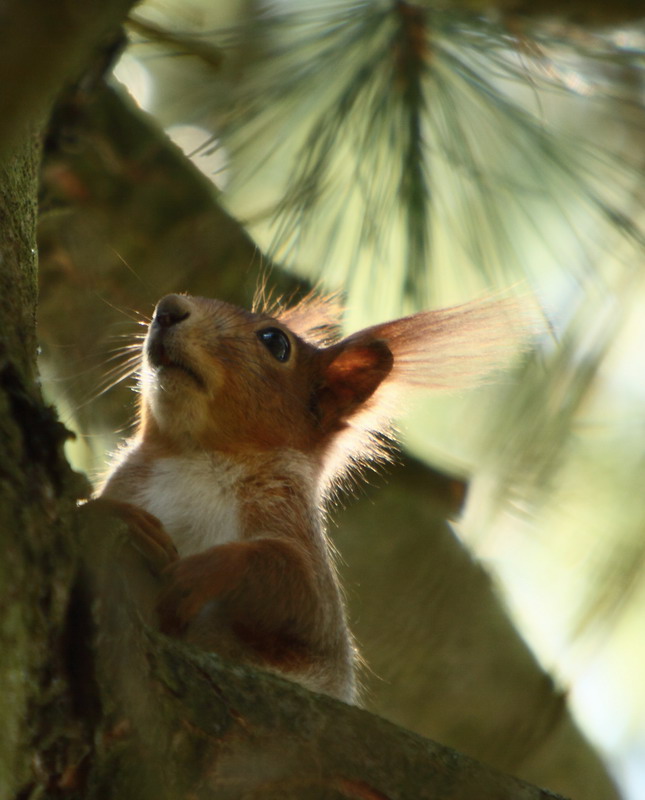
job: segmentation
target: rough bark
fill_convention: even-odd
[[[57,3],[24,0],[4,3],[0,11],[0,211],[0,461],[0,533],[3,556],[0,568],[0,626],[3,735],[0,739],[0,797],[29,796],[36,783],[48,784],[49,762],[56,759],[56,741],[66,723],[65,669],[61,655],[67,597],[76,559],[72,522],[75,500],[85,484],[71,472],[61,452],[67,434],[41,396],[36,373],[36,315],[37,281],[35,232],[40,145],[39,126],[57,89],[77,70],[94,44],[123,14],[129,3]]]
[[[0,738],[0,797],[10,797],[31,783],[34,766],[39,767],[38,753],[48,749],[49,723],[61,698],[61,667],[57,657],[65,612],[66,596],[74,564],[74,550],[70,523],[79,486],[63,458],[61,446],[66,434],[52,410],[44,405],[35,378],[35,313],[36,309],[35,220],[37,173],[40,149],[37,139],[32,136],[18,149],[12,162],[0,170],[0,355],[0,537],[3,556],[0,562],[0,675],[3,734]]]

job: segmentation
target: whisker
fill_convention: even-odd
[[[121,349],[108,351],[111,355],[106,355],[103,361],[104,365],[122,358],[125,359],[125,355],[130,359],[137,359],[141,357],[141,348],[138,347],[125,350]]]
[[[141,277],[133,268],[121,254],[115,248],[111,248],[112,252],[117,258],[136,279],[140,282],[142,286],[149,290],[153,288],[145,281]]]
[[[127,317],[131,321],[139,325],[148,324],[151,319],[136,309],[127,308],[129,309],[121,308],[111,302],[98,292],[94,292],[94,295],[106,305],[123,316]]]

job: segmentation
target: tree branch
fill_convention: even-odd
[[[134,0],[29,0],[8,0],[0,12],[0,77],[3,87],[0,96],[0,161],[7,156],[30,123],[44,119],[55,96],[63,85],[76,77],[96,46],[113,31],[134,4]]]
[[[287,800],[346,798],[354,800],[432,800],[486,798],[498,800],[545,800],[556,796],[496,772],[456,752],[397,727],[362,710],[321,695],[315,695],[288,681],[245,667],[223,663],[216,655],[205,653],[163,637],[145,624],[158,587],[138,554],[129,545],[126,526],[105,516],[105,510],[90,504],[81,511],[83,548],[86,570],[81,592],[76,594],[78,616],[91,614],[88,625],[76,625],[75,631],[94,631],[91,650],[77,636],[72,650],[90,657],[74,659],[85,679],[79,684],[97,687],[100,706],[94,751],[74,774],[85,799],[131,797],[135,785],[138,799],[187,797],[224,800],[245,797]]]

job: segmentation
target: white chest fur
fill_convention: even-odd
[[[156,461],[144,485],[140,488],[135,502],[160,519],[164,527],[172,538],[181,556],[184,557],[239,538],[239,507],[234,487],[241,475],[241,468],[236,464],[204,454],[199,456],[162,458]]]

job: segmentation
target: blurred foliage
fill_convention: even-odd
[[[516,279],[520,271],[537,280],[546,261],[583,279],[599,248],[612,248],[618,232],[642,242],[642,233],[627,200],[636,180],[635,154],[623,136],[608,149],[606,136],[594,138],[595,125],[610,126],[618,104],[629,104],[620,81],[611,81],[607,71],[634,70],[633,53],[610,37],[558,26],[542,27],[520,16],[501,23],[457,7],[378,2],[314,4],[283,3],[259,11],[238,28],[212,36],[218,60],[225,52],[231,64],[218,62],[210,98],[189,93],[178,106],[162,94],[152,109],[186,118],[186,103],[202,99],[201,117],[215,137],[212,147],[224,147],[232,177],[225,200],[270,255],[315,279],[344,289],[374,313],[387,314],[440,302],[455,295],[454,283],[470,282],[471,292]],[[642,120],[633,120],[628,135],[636,140],[642,129]],[[201,35],[191,57],[200,60],[205,37]],[[572,116],[586,121],[571,127]],[[163,41],[152,33],[157,48]],[[175,47],[188,41],[178,36]]]

